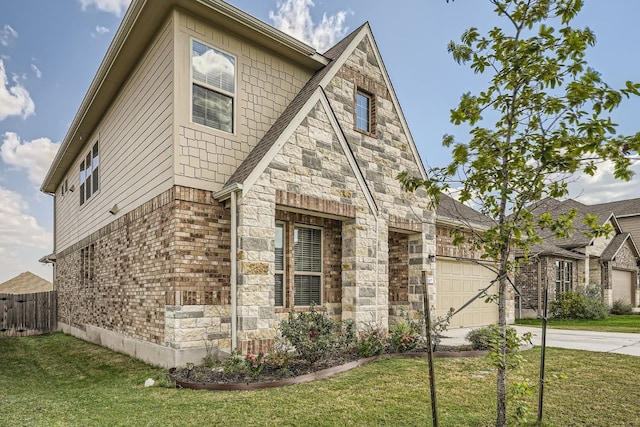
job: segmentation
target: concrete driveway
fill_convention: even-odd
[[[553,347],[622,354],[636,356],[640,356],[640,334],[626,333],[600,332],[568,330],[552,329],[547,329],[547,347]],[[465,337],[471,328],[448,329],[444,334],[443,345],[459,345],[466,342]],[[532,343],[537,346],[541,345],[542,328],[515,326],[519,335],[527,332],[531,332],[533,336]]]

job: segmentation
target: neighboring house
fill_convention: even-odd
[[[403,170],[425,178],[423,166],[368,24],[360,27],[323,54],[220,0],[133,0],[41,187],[54,197],[55,232],[54,253],[59,322],[64,331],[167,367],[200,361],[205,354],[205,341],[227,352],[266,349],[273,343],[276,326],[292,310],[304,310],[314,303],[336,319],[353,319],[360,329],[372,321],[386,327],[406,314],[394,304],[414,315],[423,308],[421,271],[434,278],[436,245],[435,213],[429,209],[425,191],[405,194],[395,176]],[[435,285],[429,287],[436,299]]]
[[[553,301],[559,293],[592,286],[598,287],[606,304],[610,305],[617,300],[624,300],[635,305],[640,302],[640,290],[638,279],[640,255],[632,234],[623,228],[615,213],[611,209],[612,204],[586,205],[571,199],[564,201],[548,198],[531,207],[534,214],[548,212],[556,217],[575,209],[578,217],[572,222],[575,228],[569,238],[557,239],[548,229],[541,232],[543,242],[533,247],[530,254],[531,263],[522,261],[519,271],[515,278],[516,283],[523,295],[522,300],[516,298],[516,314],[525,318],[541,313],[543,305],[543,295],[545,284],[548,290],[548,300]],[[598,216],[600,225],[610,224],[614,231],[610,236],[593,238],[587,236],[588,226],[583,223],[584,218],[589,214]]]
[[[640,198],[631,199],[623,200],[600,204],[592,205],[593,208],[603,211],[610,211],[614,213],[617,220],[623,230],[631,234],[636,244],[640,244]]]
[[[0,294],[24,294],[44,292],[48,292],[53,290],[53,284],[50,282],[30,272],[24,272],[7,281],[0,284]]]
[[[481,258],[482,252],[471,244],[475,234],[481,233],[492,225],[492,220],[473,209],[444,194],[441,194],[436,219],[436,273],[437,293],[436,316],[445,317],[451,308],[458,309],[478,296],[480,290],[484,289],[497,279],[497,266]],[[457,314],[451,318],[450,327],[473,327],[498,323],[498,307],[496,302],[485,302],[487,296],[498,293],[497,283],[486,290],[486,295],[482,295]],[[510,324],[514,319],[514,309],[513,290],[508,288],[507,299],[507,320]],[[462,234],[466,241],[461,245],[453,245],[454,231]]]

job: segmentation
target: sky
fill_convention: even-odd
[[[53,218],[52,197],[41,193],[39,188],[51,162],[72,121],[126,10],[130,0],[2,0],[0,4],[0,283],[28,270],[52,281],[52,267],[37,260],[53,251]],[[465,141],[468,130],[449,124],[449,113],[464,92],[477,93],[487,87],[487,76],[478,75],[453,61],[445,47],[450,40],[458,41],[462,32],[472,26],[484,31],[502,23],[496,19],[488,0],[404,0],[400,2],[359,0],[229,0],[232,5],[310,44],[322,52],[365,21],[369,21],[406,119],[423,161],[427,167],[444,166],[450,162],[450,151],[441,146],[442,135],[451,133],[459,141]],[[597,45],[588,51],[587,60],[612,87],[622,87],[626,80],[640,81],[640,28],[636,22],[640,12],[640,2],[636,0],[588,0],[573,26],[592,28],[597,37]],[[581,177],[570,186],[571,196],[584,203],[599,203],[640,196],[638,176],[629,183],[616,182],[605,166],[593,178]],[[640,100],[634,99],[625,103],[613,116],[620,134],[640,132]],[[632,167],[640,174],[640,163]]]

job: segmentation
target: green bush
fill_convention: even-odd
[[[602,319],[607,317],[608,313],[608,308],[600,299],[586,298],[583,294],[576,292],[568,291],[558,295],[556,300],[551,302],[550,307],[550,312],[553,317],[565,319]]]
[[[385,331],[381,328],[377,326],[368,326],[367,329],[361,332],[357,344],[357,349],[359,354],[365,357],[375,356],[384,353],[386,346],[387,336]]]
[[[491,325],[481,328],[475,329],[467,333],[466,338],[471,344],[473,350],[489,350],[497,344],[499,335],[500,333],[498,325]],[[517,333],[515,328],[508,326],[506,330],[507,336],[507,343],[509,343],[517,341]]]
[[[389,338],[389,344],[393,352],[400,353],[410,351],[416,348],[419,342],[420,336],[417,330],[410,324],[406,322],[400,321],[391,328]]]
[[[633,308],[631,304],[625,300],[620,300],[621,299],[614,301],[614,302],[610,310],[610,313],[614,315],[628,315],[633,313]]]
[[[350,347],[355,341],[355,334],[352,321],[335,321],[328,317],[326,313],[317,311],[313,305],[308,311],[298,313],[290,312],[288,318],[280,323],[280,330],[282,335],[295,349],[299,356],[311,363],[314,363],[329,356],[335,352]]]

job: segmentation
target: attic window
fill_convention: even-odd
[[[233,132],[234,101],[235,95],[235,58],[223,52],[197,41],[192,40],[192,122],[231,133]]]
[[[374,96],[360,89],[356,90],[355,105],[355,126],[357,130],[367,133],[373,133],[374,125],[373,121],[374,117]]]

